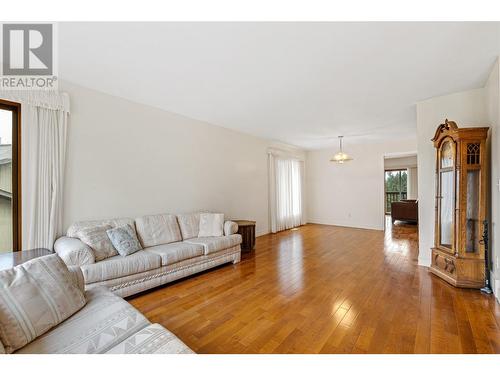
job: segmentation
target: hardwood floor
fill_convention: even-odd
[[[244,257],[240,264],[223,266],[132,298],[128,300],[152,321],[164,325],[198,353],[500,353],[500,307],[491,296],[486,296],[475,290],[456,289],[429,273],[426,268],[417,266],[417,235],[416,226],[398,222],[392,227],[389,220],[387,232],[320,225],[307,225],[294,230],[258,237],[254,254]]]

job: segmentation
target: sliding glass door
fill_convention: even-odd
[[[20,106],[16,103],[12,103],[0,100],[0,253],[15,251],[20,250],[20,191],[19,172],[20,168],[19,151],[20,128],[19,119]]]
[[[403,199],[407,199],[407,182],[408,178],[406,169],[399,170],[385,170],[385,211],[388,215],[391,211],[391,202],[399,201]]]

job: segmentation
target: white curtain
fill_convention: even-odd
[[[56,92],[38,92],[28,91],[24,92],[4,91],[0,93],[1,98],[21,103],[21,133],[22,209],[22,250],[42,247],[52,249],[55,239],[63,234],[62,219],[63,188],[69,108],[69,98],[67,94],[60,94]]]
[[[271,229],[273,233],[283,230],[299,226],[305,223],[304,217],[303,200],[303,185],[304,171],[303,161],[292,158],[286,158],[271,154],[269,154],[270,190],[270,201]]]

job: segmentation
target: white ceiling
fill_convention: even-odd
[[[346,135],[346,143],[369,139],[414,137],[416,129],[415,101],[453,92],[482,87],[499,51],[499,23],[64,23],[59,25],[59,76],[63,79],[91,88],[225,127],[307,148],[319,148],[337,144],[336,135]]]

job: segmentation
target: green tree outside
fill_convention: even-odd
[[[407,173],[406,169],[401,171],[385,171],[385,188],[386,192],[407,192]]]
[[[392,171],[385,171],[385,181],[386,203],[386,213],[390,213],[391,207],[392,202],[401,200],[406,198],[407,188],[407,170],[396,170]]]

